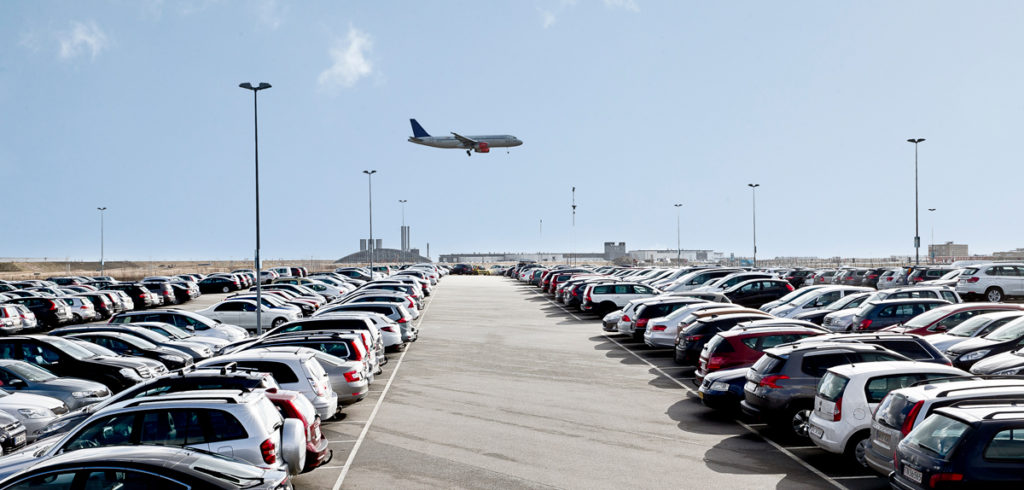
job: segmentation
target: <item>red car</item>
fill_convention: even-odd
[[[306,431],[307,452],[305,466],[302,472],[307,472],[329,462],[333,456],[333,452],[328,449],[328,440],[322,435],[320,418],[316,413],[316,409],[308,399],[300,393],[294,391],[271,388],[266,391],[266,396],[277,408],[283,417],[297,419],[302,421]]]
[[[749,366],[756,362],[763,354],[765,349],[811,336],[820,335],[826,332],[818,328],[795,326],[742,327],[720,332],[706,344],[701,352],[695,376],[695,382],[699,387],[707,374],[719,370]]]
[[[926,336],[944,332],[955,327],[964,321],[976,315],[1003,311],[1024,310],[1024,305],[1018,304],[976,302],[954,304],[935,308],[914,317],[901,324],[894,325],[880,330],[885,331]]]

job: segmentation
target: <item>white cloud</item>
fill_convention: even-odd
[[[361,79],[373,73],[373,65],[366,57],[372,49],[372,41],[367,34],[351,26],[346,39],[336,41],[330,52],[333,64],[318,75],[318,85],[322,88],[332,89],[352,87]]]
[[[71,59],[83,54],[89,54],[93,59],[108,46],[109,42],[105,33],[92,21],[85,23],[74,21],[70,30],[58,33],[58,40],[60,45],[59,56],[63,59]]]
[[[542,18],[542,22],[543,28],[547,29],[556,23],[557,18],[554,12],[540,8],[538,8]]]
[[[635,0],[603,0],[605,6],[613,8],[621,8],[632,11],[637,12],[639,11],[639,7]]]

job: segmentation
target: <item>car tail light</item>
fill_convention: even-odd
[[[891,281],[894,279],[892,278],[894,277],[890,276],[886,278],[887,281]]]
[[[393,327],[389,326],[386,326],[381,328],[382,331],[385,331],[394,333],[395,331]]]
[[[364,357],[361,350],[357,349],[355,349],[355,360],[357,361],[361,361],[365,358]]]
[[[87,305],[83,304],[79,309],[86,310],[90,309],[89,305]]]
[[[707,365],[707,370],[714,370],[721,369],[722,365],[724,364],[725,358],[718,356],[713,356],[708,360]]]
[[[923,281],[923,277],[918,277],[914,279],[914,282],[919,282]]]
[[[647,323],[648,323],[649,319],[645,318],[643,319],[637,319],[636,322],[636,327],[646,327]]]
[[[592,302],[591,292],[587,291],[586,298],[585,296],[585,301],[593,303]]]
[[[276,447],[272,439],[266,439],[260,446],[262,457],[265,463],[269,465],[272,465],[276,463]]]
[[[665,331],[667,328],[667,326],[663,325],[656,325],[651,328],[652,331]]]
[[[976,283],[981,279],[978,277],[970,277],[972,278],[968,278],[967,281],[969,283]]]
[[[792,285],[787,283],[786,286],[787,290],[789,291],[793,291],[794,289]]]
[[[319,396],[324,396],[326,392],[324,389],[323,385],[312,378],[307,378],[316,395]]]
[[[691,336],[686,336],[685,339],[686,342],[696,342],[702,339],[704,335],[693,335]]]
[[[836,400],[833,411],[833,421],[836,422],[840,421],[842,416],[842,396]]]
[[[407,323],[408,321],[409,320],[404,317],[402,317],[397,320],[397,323],[401,324],[403,323]]]
[[[145,299],[149,296],[147,294],[143,293],[144,294],[139,294],[138,298],[139,297],[141,299]]]
[[[935,488],[941,482],[949,482],[954,481],[958,482],[963,480],[964,475],[959,473],[938,473],[932,475],[929,480],[929,488]]]
[[[361,380],[361,377],[358,371],[354,370],[344,373],[344,376],[347,382],[356,382]]]
[[[52,311],[57,310],[58,308],[56,302],[52,301],[51,300],[49,310]]]
[[[409,308],[414,308],[415,305],[412,299],[410,297],[409,302]]]
[[[859,330],[866,330],[870,327],[873,322],[871,319],[863,319],[859,324],[857,328]]]
[[[759,381],[758,386],[763,387],[775,389],[780,389],[781,387],[776,383],[782,380],[791,379],[787,376],[783,375],[770,375],[764,377]]]
[[[901,427],[901,432],[904,437],[907,436],[912,429],[915,421],[920,411],[923,406],[923,400],[915,403],[906,416],[903,423]]]

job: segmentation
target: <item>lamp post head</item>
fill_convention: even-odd
[[[363,173],[369,175],[375,174],[378,171],[374,170],[363,170]]]
[[[405,200],[399,200],[400,203],[404,204],[409,201]]]
[[[262,90],[266,89],[271,88],[271,84],[263,82],[260,82],[255,88],[250,82],[245,82],[240,84],[239,83],[239,87],[245,89],[256,91]]]
[[[752,184],[748,184],[749,187],[754,188],[761,186],[758,184],[754,184],[750,183]]]
[[[913,139],[908,139],[907,142],[918,144],[918,143],[926,141],[924,138],[917,138],[915,139],[911,138]]]
[[[683,206],[682,205],[681,203],[677,203],[673,205],[678,208],[679,207]]]
[[[937,208],[928,208],[928,211],[936,211]]]
[[[104,211],[108,208],[106,207],[97,207],[97,210]]]

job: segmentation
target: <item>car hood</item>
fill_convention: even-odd
[[[1004,352],[979,361],[970,369],[974,373],[983,373],[988,374],[1012,368],[1024,366],[1024,355],[1019,355],[1012,352]]]
[[[827,318],[838,319],[846,319],[853,318],[859,310],[861,308],[849,308],[847,309],[839,310],[826,315]]]
[[[979,349],[993,346],[1002,343],[984,338],[971,338],[957,344],[950,348],[949,351],[956,354],[960,354]]]
[[[944,352],[952,347],[970,339],[969,337],[964,337],[954,336],[944,333],[942,334],[938,334],[925,337],[927,341],[937,348],[940,352]]]
[[[63,402],[55,398],[27,393],[12,393],[9,395],[0,397],[0,409],[7,410],[16,410],[20,408],[37,408],[51,410],[64,406]]]
[[[46,389],[72,392],[77,391],[109,391],[108,388],[103,384],[93,381],[77,378],[56,378],[51,380],[35,384],[35,386],[42,387]]]
[[[712,382],[730,382],[742,379],[745,380],[749,365],[742,367],[716,371],[710,373],[705,376],[705,380]]]
[[[137,358],[118,357],[102,356],[97,356],[88,359],[87,362],[93,362],[97,364],[119,368],[127,368],[136,369],[144,367],[150,367],[152,364]]]

